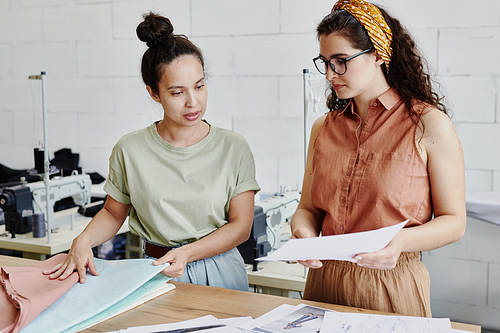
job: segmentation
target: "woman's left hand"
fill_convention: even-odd
[[[167,254],[153,262],[155,266],[164,264],[169,263],[170,265],[164,269],[161,273],[170,277],[175,278],[181,277],[183,274],[186,266],[188,262],[188,255],[185,250],[181,247],[170,250]]]
[[[378,251],[370,253],[361,253],[354,256],[350,261],[356,263],[360,266],[369,268],[389,270],[395,267],[400,255],[402,251],[401,233],[400,231],[389,243],[386,247]]]
[[[162,257],[153,262],[153,265],[161,265],[169,262],[170,265],[163,270],[162,273],[173,278],[181,277],[185,270],[186,265],[191,262],[215,256],[228,251],[234,248],[248,239],[250,235],[252,227],[254,212],[254,191],[250,190],[237,195],[230,200],[228,223],[209,234],[191,243],[186,244],[171,250]]]

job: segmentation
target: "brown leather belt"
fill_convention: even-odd
[[[150,257],[156,258],[160,258],[173,249],[170,247],[166,247],[160,246],[146,242],[145,243],[145,254]]]

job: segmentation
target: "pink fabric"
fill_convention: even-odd
[[[55,302],[78,282],[78,274],[74,273],[63,281],[57,280],[50,280],[47,275],[43,275],[43,271],[55,265],[64,261],[66,254],[59,254],[45,261],[43,261],[29,267],[1,267],[0,278],[0,314],[0,331],[3,333],[18,332],[26,326],[32,321],[43,311]]]

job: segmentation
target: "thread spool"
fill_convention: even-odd
[[[44,163],[44,148],[40,147],[41,148],[34,148],[34,155],[35,169],[36,169],[38,174],[42,174],[45,172]]]
[[[45,237],[46,233],[46,231],[45,220],[43,212],[38,214],[33,214],[33,237],[36,238],[40,238]]]

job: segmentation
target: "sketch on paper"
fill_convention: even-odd
[[[391,333],[410,333],[410,331],[406,323],[403,319],[399,318],[398,318],[391,328]]]
[[[451,324],[449,318],[433,318],[387,315],[362,314],[356,313],[341,313],[333,312],[326,312],[322,322],[320,333],[343,333],[347,332],[378,333],[386,332],[395,333],[452,333]]]
[[[362,332],[365,333],[382,333],[380,326],[370,315],[364,323],[363,321],[362,328]]]
[[[259,331],[272,332],[285,332],[289,333],[298,332],[306,332],[315,333],[319,332],[325,314],[328,310],[305,305],[304,306],[292,308],[290,312],[284,313],[280,316],[274,318],[268,322],[258,326]]]
[[[352,327],[353,326],[349,323],[347,318],[345,318],[341,313],[336,319],[332,321],[328,328],[329,328],[327,332],[332,333],[343,333],[350,332]]]

